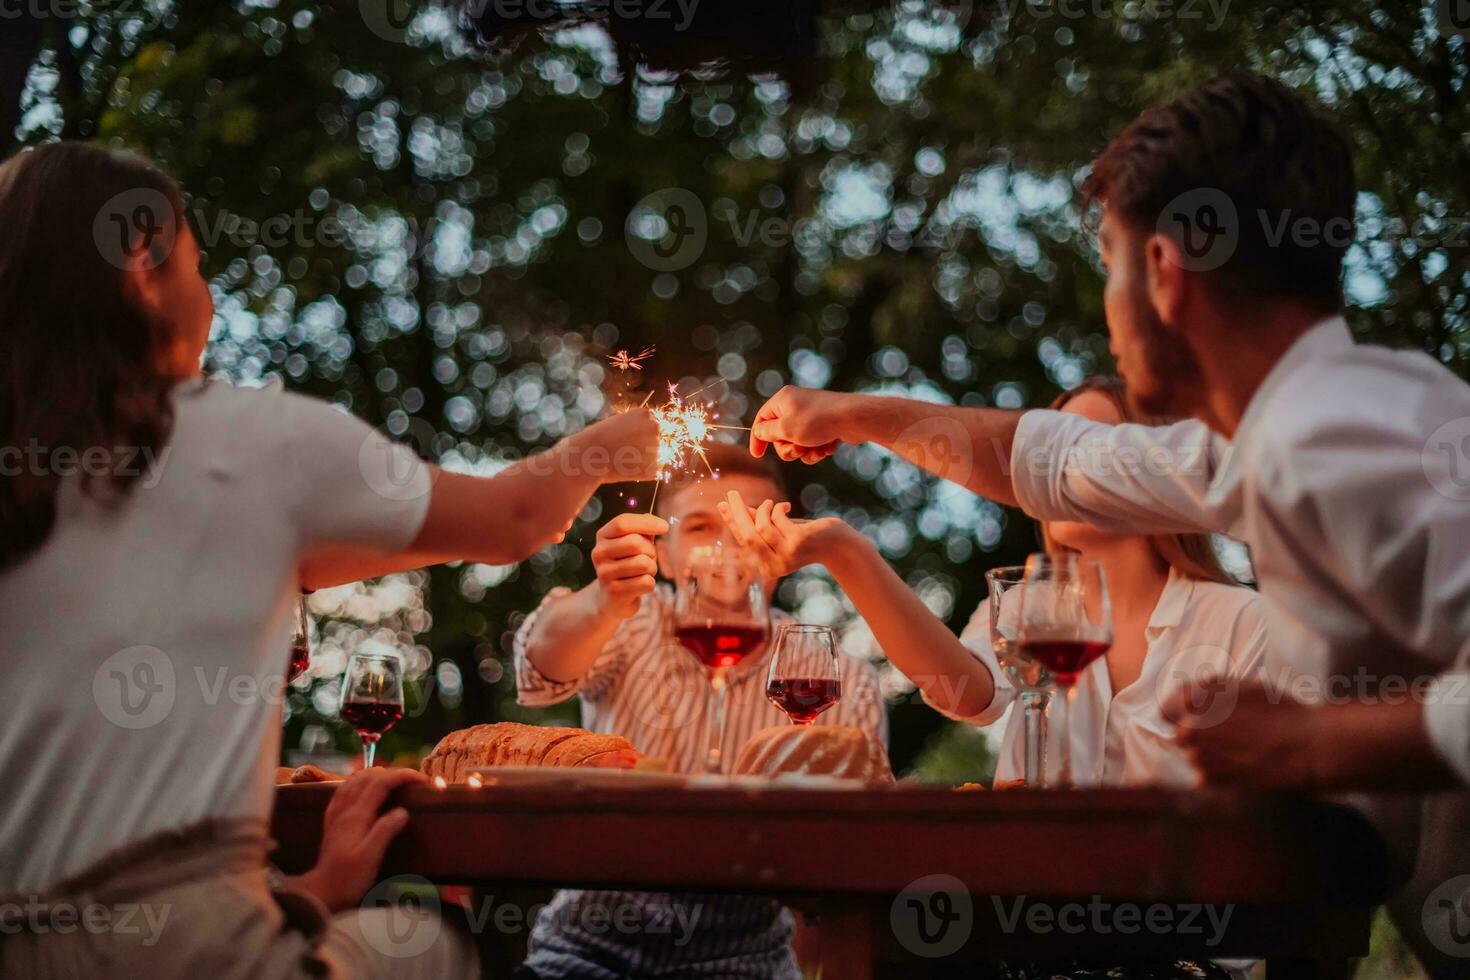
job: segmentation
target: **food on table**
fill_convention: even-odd
[[[886,751],[876,739],[862,729],[848,726],[810,726],[782,725],[764,729],[750,738],[741,749],[733,770],[736,775],[776,776],[791,773],[855,779],[874,785],[891,785],[894,781]]]
[[[345,775],[330,772],[310,764],[293,769],[290,782],[298,784],[305,783],[330,782],[341,781],[347,779]]]
[[[447,782],[465,781],[471,768],[482,766],[544,766],[613,768],[617,769],[654,768],[623,736],[590,733],[582,729],[503,722],[473,726],[453,732],[443,738],[423,761],[419,769],[429,777],[441,777]]]
[[[291,767],[277,767],[275,782],[277,785],[290,784],[295,770]]]

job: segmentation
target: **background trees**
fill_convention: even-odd
[[[1088,159],[1141,107],[1228,67],[1268,70],[1334,107],[1358,141],[1361,225],[1347,280],[1353,327],[1366,337],[1427,350],[1463,374],[1470,363],[1470,201],[1466,39],[1442,4],[1159,2],[824,3],[747,7],[744,41],[761,61],[677,72],[703,55],[637,20],[611,24],[589,15],[476,51],[447,8],[388,0],[97,0],[12,6],[0,37],[0,123],[19,145],[60,137],[116,141],[154,156],[186,186],[219,309],[207,367],[244,383],[274,378],[342,404],[447,465],[490,470],[579,426],[627,391],[604,355],[656,344],[645,377],[713,387],[726,418],[745,416],[782,382],[889,391],[960,404],[1036,405],[1108,363],[1096,258],[1076,213],[1075,189]],[[552,585],[582,585],[592,529],[644,486],[594,501],[567,541],[516,568],[452,566],[316,596],[324,627],[315,679],[291,696],[287,749],[345,738],[330,722],[344,651],[378,643],[404,650],[418,678],[418,711],[390,736],[386,751],[412,750],[456,724],[516,715],[507,667],[512,630]],[[1035,541],[1025,520],[928,478],[881,452],[859,446],[793,477],[808,511],[840,513],[867,531],[935,610],[959,628],[981,596],[983,569],[1022,558]],[[892,677],[895,763],[907,768],[930,743],[930,770],[956,774],[985,766],[973,733],[950,733]],[[781,598],[804,618],[845,623],[848,648],[877,657],[841,596],[817,573],[786,582]]]

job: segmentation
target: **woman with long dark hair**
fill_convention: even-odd
[[[394,780],[379,773],[346,785],[335,824],[355,830],[358,859],[300,884],[297,902],[274,902],[266,880],[267,824],[279,745],[285,650],[298,591],[453,559],[499,564],[518,561],[559,538],[600,483],[647,477],[654,466],[656,429],[644,411],[613,416],[488,479],[441,471],[332,406],[273,387],[246,389],[200,379],[200,362],[214,311],[178,186],[138,155],[88,145],[58,142],[26,151],[0,165],[0,608],[8,714],[0,735],[0,911],[30,905],[44,912],[0,930],[0,975],[15,976],[271,977],[475,972],[474,956],[448,931],[410,957],[358,905],[403,814],[376,815]],[[52,911],[124,904],[160,911],[156,932],[53,928]]]

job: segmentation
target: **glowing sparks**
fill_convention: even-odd
[[[653,356],[655,347],[649,346],[636,355],[632,355],[625,349],[620,349],[608,358],[613,367],[624,372],[631,370],[642,371],[642,362]]]
[[[686,469],[696,456],[706,462],[704,445],[711,437],[711,422],[706,405],[685,402],[677,396],[677,387],[670,384],[670,398],[666,404],[654,407],[651,411],[659,431],[657,466],[659,481],[666,481],[676,472]]]

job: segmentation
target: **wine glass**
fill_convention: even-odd
[[[675,638],[709,670],[711,693],[709,739],[704,767],[710,772],[720,772],[724,725],[726,677],[728,671],[765,642],[770,628],[763,580],[759,564],[747,552],[720,543],[692,548],[680,573],[675,601]]]
[[[1024,723],[1024,782],[1029,787],[1042,787],[1046,781],[1046,716],[1056,685],[1051,674],[1044,665],[1023,655],[1016,647],[1015,638],[1020,609],[1021,587],[1025,572],[1025,566],[1002,566],[987,571],[986,578],[990,600],[989,611],[991,644],[1000,665],[1009,679],[1019,689]]]
[[[834,633],[828,625],[786,624],[778,632],[768,674],[767,697],[797,725],[810,725],[823,712],[837,703],[841,697],[841,684]]]
[[[312,621],[307,605],[307,597],[303,593],[296,605],[291,642],[287,676],[288,683],[292,682],[305,673],[310,665],[310,659]]]
[[[349,660],[342,683],[340,713],[343,720],[357,731],[363,743],[364,768],[372,768],[377,742],[402,716],[404,703],[401,659],[395,654],[355,654]]]
[[[1062,755],[1059,785],[1073,786],[1069,724],[1076,697],[1076,683],[1082,671],[1107,652],[1113,641],[1112,614],[1102,568],[1098,563],[1071,553],[1054,554],[1039,553],[1028,557],[1023,578],[1014,640],[1018,653],[1045,666],[1064,693],[1060,717]]]

